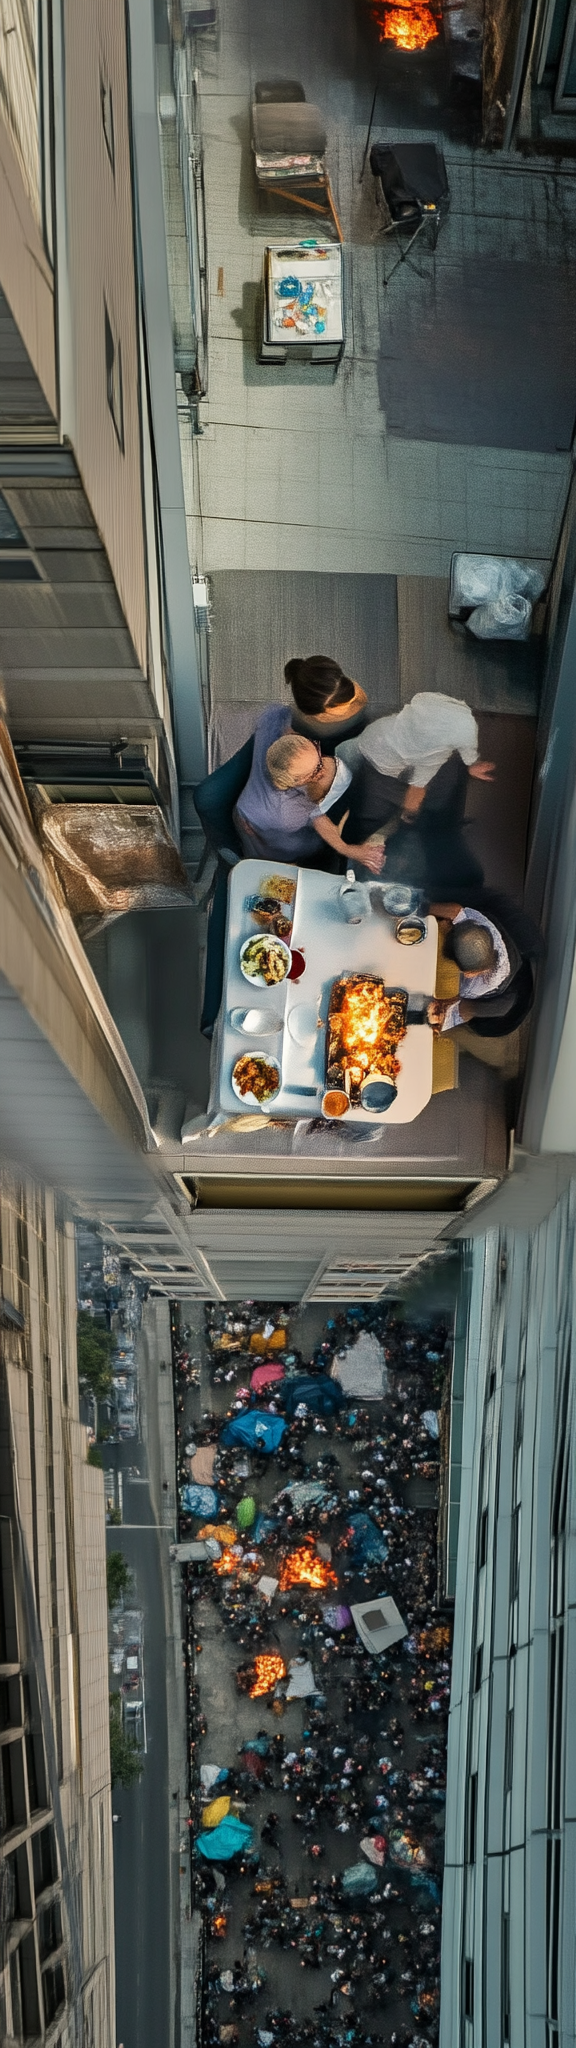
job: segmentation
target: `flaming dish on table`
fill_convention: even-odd
[[[361,1108],[361,1087],[368,1078],[380,1078],[394,1083],[401,1069],[396,1050],[406,1034],[407,994],[400,989],[387,992],[382,977],[365,975],[343,975],[333,985],[328,1009],[326,1089],[346,1097],[351,1107]]]

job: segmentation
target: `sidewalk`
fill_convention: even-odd
[[[171,1959],[171,2009],[173,2017],[173,2048],[197,2048],[197,1982],[200,1926],[198,1913],[192,1913],[188,1829],[186,1710],[182,1645],[181,1572],[179,1565],[170,1562],[167,1548],[161,1557],[166,1623],[166,1684],[167,1700],[171,1916],[172,1936]],[[167,1300],[153,1299],[144,1310],[143,1333],[146,1339],[147,1365],[145,1369],[144,1400],[150,1492],[159,1525],[170,1529],[171,1538],[176,1538],[176,1460],[169,1310]]]

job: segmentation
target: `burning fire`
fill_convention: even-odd
[[[214,1570],[219,1575],[228,1575],[234,1572],[242,1562],[242,1557],[234,1552],[233,1548],[227,1548],[222,1551],[220,1558],[214,1560]]]
[[[336,1574],[306,1546],[302,1546],[289,1555],[284,1561],[281,1567],[279,1581],[279,1591],[284,1592],[299,1584],[306,1584],[315,1589],[323,1589],[330,1583],[337,1584]]]
[[[260,1697],[272,1691],[280,1680],[287,1675],[287,1667],[282,1657],[274,1653],[257,1655],[254,1661],[254,1682],[250,1688],[249,1697],[254,1698]]]
[[[384,1062],[386,1071],[392,1078],[400,1069],[394,1056],[397,1044],[405,1035],[405,1028],[398,1013],[398,1005],[387,996],[382,982],[368,978],[352,981],[345,989],[337,1022],[340,1045],[350,1058],[366,1070],[371,1067],[375,1069]]]
[[[422,49],[439,34],[439,24],[431,7],[426,4],[426,0],[406,0],[406,5],[389,5],[386,0],[370,0],[370,9],[380,40],[393,40],[398,47],[407,50]]]

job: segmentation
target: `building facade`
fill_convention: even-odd
[[[0,1499],[2,1634],[0,1647],[1,1751],[0,1884],[1,1893],[0,2032],[3,2042],[48,2041],[62,2048],[115,2048],[113,1907],[104,1500],[102,1472],[86,1463],[86,1432],[79,1420],[76,1351],[76,1279],[74,1231],[50,1191],[3,1175],[0,1196],[1,1288],[0,1319]]]

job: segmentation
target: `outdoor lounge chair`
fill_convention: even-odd
[[[252,142],[258,186],[311,211],[330,216],[340,243],[345,239],[333,198],[326,162],[326,128],[320,109],[306,100],[302,85],[293,79],[268,82],[261,81],[256,84],[252,106]],[[314,192],[323,196],[315,199],[309,195]]]

